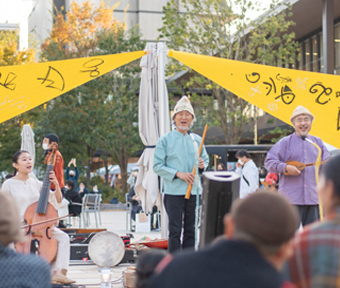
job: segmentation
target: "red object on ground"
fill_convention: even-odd
[[[141,242],[140,244],[142,244],[148,247],[153,248],[164,249],[168,249],[168,240],[160,239],[162,240],[157,240],[145,242]]]

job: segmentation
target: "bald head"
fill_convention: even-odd
[[[269,192],[262,190],[260,190],[254,193],[234,204],[231,211],[231,216],[235,225],[235,229],[234,238],[248,240],[258,246],[265,247],[278,247],[284,243],[288,242],[293,236],[298,226],[298,214],[295,207],[289,203],[289,202],[285,197],[273,192]]]

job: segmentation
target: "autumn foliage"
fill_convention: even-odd
[[[64,14],[58,10],[54,20],[55,22],[49,37],[42,46],[42,51],[48,52],[48,50],[53,53],[49,48],[54,47],[59,51],[64,50],[65,54],[63,58],[84,57],[89,56],[97,48],[97,39],[96,34],[101,31],[104,30],[115,32],[122,29],[125,29],[125,24],[114,19],[113,12],[116,7],[119,3],[110,8],[104,6],[103,0],[98,7],[94,7],[89,0],[80,4],[73,2],[71,4],[70,10]],[[50,59],[52,57],[46,57]]]
[[[35,49],[27,49],[19,50],[18,44],[19,40],[18,33],[17,31],[0,31],[0,66],[19,65],[24,64],[33,63],[35,58]]]

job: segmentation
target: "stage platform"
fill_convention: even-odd
[[[121,236],[128,234],[132,234],[135,238],[131,238],[131,242],[138,241],[144,237],[148,237],[151,239],[161,239],[161,233],[159,232],[138,233],[129,231],[126,230],[126,210],[101,210],[102,225],[97,228],[105,228],[109,231],[111,231]],[[71,261],[68,277],[77,281],[75,284],[80,288],[84,287],[89,288],[100,287],[100,276],[98,272],[98,267],[91,261]],[[124,288],[122,280],[123,272],[125,270],[130,266],[135,266],[135,264],[122,263],[112,269],[112,287],[117,288]],[[90,222],[90,228],[96,228],[95,223],[94,215],[90,214],[91,217]],[[78,222],[75,222],[71,228],[79,228]]]

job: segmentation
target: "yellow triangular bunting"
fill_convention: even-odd
[[[0,123],[40,105],[46,102],[106,73],[141,57],[146,53],[143,51],[132,52],[117,54],[65,60],[33,64],[13,66],[0,66]]]
[[[170,50],[169,55],[189,67],[233,93],[285,122],[290,124],[290,117],[297,106],[302,105],[310,110],[316,116],[312,126],[311,134],[318,136],[324,141],[340,149],[340,76],[334,75],[268,66],[237,61],[208,56]]]

